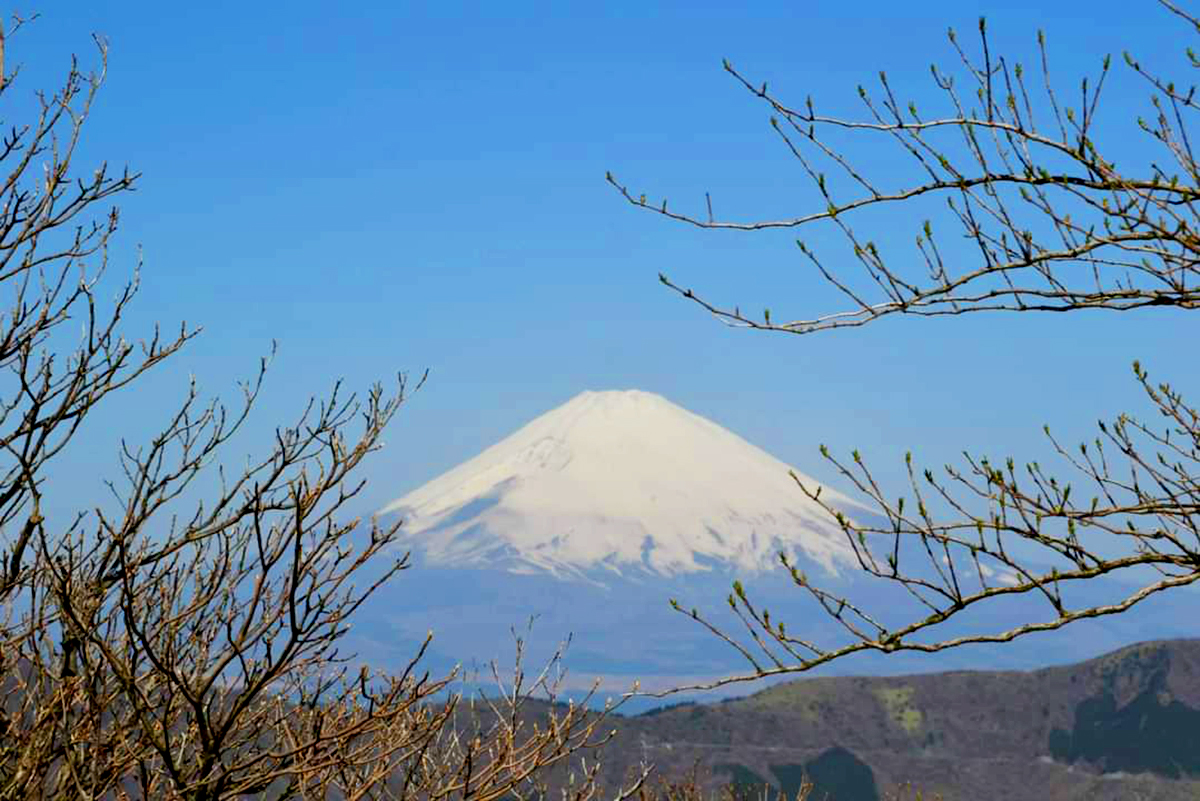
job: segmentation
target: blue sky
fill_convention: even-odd
[[[8,43],[8,63],[24,65],[18,93],[51,87],[72,51],[94,64],[89,35],[101,32],[111,45],[108,81],[90,123],[81,163],[126,163],[143,174],[138,193],[122,198],[123,227],[112,251],[112,290],[144,252],[143,292],[125,331],[133,337],[186,320],[206,329],[186,352],[108,409],[75,449],[64,476],[77,489],[61,503],[94,503],[115,463],[116,437],[146,437],[195,373],[205,391],[235,397],[234,385],[278,339],[280,350],[243,450],[263,448],[274,426],[294,419],[308,395],[324,393],[338,377],[357,389],[402,370],[432,375],[390,429],[387,448],[367,465],[363,511],[383,505],[584,389],[637,388],[654,391],[716,421],[820,479],[833,477],[816,448],[861,449],[896,490],[905,449],[938,466],[963,450],[1047,461],[1043,422],[1070,439],[1122,410],[1144,411],[1128,365],[1137,357],[1156,375],[1195,391],[1194,329],[1181,314],[979,316],[969,319],[897,322],[806,338],[727,330],[656,283],[659,271],[727,303],[772,310],[777,319],[834,310],[837,302],[800,260],[791,235],[698,231],[631,208],[603,181],[607,169],[636,189],[698,213],[709,190],[719,216],[789,216],[821,207],[815,193],[769,131],[766,110],[720,70],[722,57],[798,104],[808,93],[825,109],[857,114],[855,87],[885,69],[904,95],[932,108],[929,63],[954,64],[944,29],[954,25],[968,42],[981,14],[988,15],[994,48],[1031,63],[1036,27],[1045,28],[1064,91],[1123,48],[1182,70],[1188,30],[1154,5],[959,2],[891,3],[316,4],[57,3]],[[1130,121],[1149,108],[1145,87],[1120,67],[1106,99],[1116,149],[1140,152]],[[919,221],[884,218],[879,236],[910,243]],[[846,256],[834,240],[814,230],[805,238],[827,246],[831,265]],[[889,156],[865,152],[878,177],[897,169]]]

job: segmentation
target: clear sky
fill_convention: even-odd
[[[1087,437],[1096,418],[1143,409],[1128,364],[1135,358],[1181,387],[1197,390],[1194,323],[1177,314],[994,316],[930,321],[908,320],[804,338],[729,330],[656,283],[659,270],[728,304],[771,309],[776,319],[836,310],[838,303],[802,263],[790,235],[700,231],[631,208],[604,182],[605,170],[675,207],[699,212],[709,190],[719,216],[791,216],[823,205],[767,126],[768,111],[721,70],[722,57],[798,104],[808,93],[824,108],[858,115],[856,88],[884,69],[903,95],[933,107],[929,63],[954,64],[944,29],[955,26],[970,43],[979,15],[987,14],[995,48],[1032,63],[1036,28],[1044,27],[1065,93],[1106,54],[1129,50],[1185,72],[1182,49],[1196,37],[1154,3],[838,2],[798,3],[161,3],[48,3],[38,21],[8,42],[8,64],[24,64],[18,93],[51,87],[73,51],[94,64],[90,33],[104,34],[111,45],[108,81],[90,122],[81,165],[104,159],[143,172],[138,193],[122,198],[123,227],[112,252],[112,291],[144,250],[143,292],[125,331],[137,338],[154,324],[202,323],[206,332],[184,354],[110,407],[73,453],[69,474],[83,503],[92,503],[115,464],[116,436],[145,437],[195,373],[205,391],[229,395],[275,339],[281,347],[244,450],[265,446],[270,429],[295,417],[307,395],[324,393],[338,377],[357,389],[401,371],[431,370],[429,383],[398,416],[382,453],[368,464],[363,510],[380,507],[585,389],[638,388],[655,392],[716,421],[816,477],[832,478],[816,447],[860,448],[891,482],[897,478],[905,449],[938,466],[964,449],[1048,461],[1040,426]],[[1130,120],[1149,109],[1146,88],[1120,66],[1106,99],[1117,147],[1139,147]],[[880,235],[911,243],[918,221],[884,219]],[[847,257],[835,240],[813,231],[833,264]],[[896,168],[888,155],[867,154],[878,177]]]

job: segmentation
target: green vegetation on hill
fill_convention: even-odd
[[[908,783],[922,791],[924,798],[1003,798],[1007,801],[1073,801],[1126,798],[1139,793],[1163,801],[1192,801],[1200,795],[1200,639],[1142,643],[1080,664],[1032,671],[958,672],[891,677],[811,678],[770,687],[754,695],[710,705],[680,705],[620,720],[618,736],[605,756],[614,768],[627,769],[645,757],[667,775],[678,775],[697,763],[714,774],[713,783],[728,782],[744,797],[769,785],[768,801],[795,792],[803,775],[818,787],[813,799],[829,792],[833,801],[886,798]]]

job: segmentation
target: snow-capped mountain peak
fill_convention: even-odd
[[[723,567],[749,573],[775,567],[781,549],[833,574],[851,565],[854,557],[839,527],[798,489],[785,464],[723,428],[652,393],[632,390],[582,393],[531,422],[477,456],[384,507],[380,514],[402,514],[405,544],[421,552],[430,564],[457,567],[499,567],[516,572],[548,572],[562,577],[603,570],[674,575]],[[854,503],[826,488],[822,498],[850,510]],[[800,475],[808,487],[817,482]]]

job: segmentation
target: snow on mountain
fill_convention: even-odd
[[[626,575],[636,571],[665,576],[704,572],[716,567],[753,573],[776,567],[781,549],[834,575],[857,566],[841,529],[797,488],[787,465],[734,434],[654,393],[631,391],[585,392],[539,417],[484,452],[383,508],[380,513],[402,515],[404,544],[423,554],[428,565],[448,567],[502,567],[511,572],[576,576],[605,571]],[[857,504],[825,487],[822,497],[851,513]],[[807,487],[818,483],[797,472]]]

